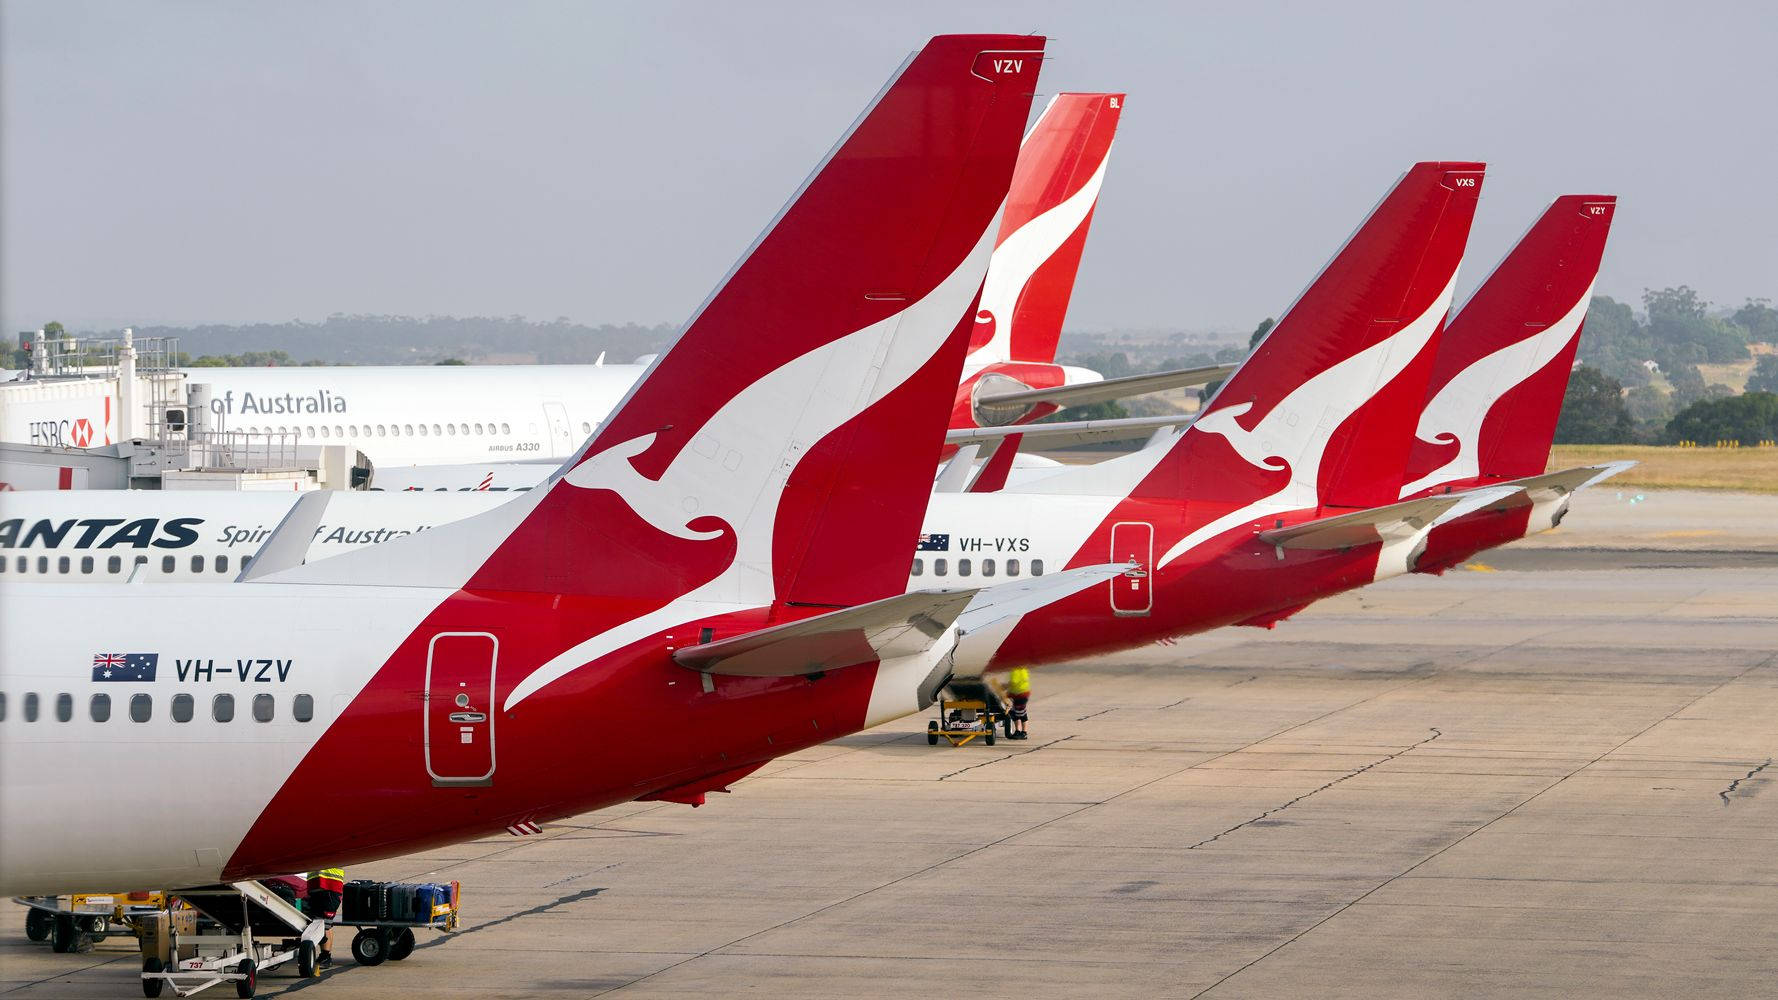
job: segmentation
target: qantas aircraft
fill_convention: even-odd
[[[1427,385],[1475,195],[1476,165],[1424,164],[1408,174],[1220,394],[1200,426],[1099,466],[1067,470],[996,494],[934,494],[908,586],[1028,579],[1092,559],[1134,560],[1146,569],[1076,601],[1074,624],[1045,626],[1050,611],[1030,615],[1009,657],[1067,657],[1107,635],[1120,647],[1231,622],[1266,624],[1320,596],[1414,568],[1429,527],[1497,494],[1463,489],[1397,504],[1419,407]],[[11,571],[74,578],[227,579],[238,573],[292,506],[289,497],[140,495],[123,499],[86,493],[78,512],[28,516],[56,497],[0,498],[0,542],[12,545]],[[311,570],[345,581],[357,572],[350,560],[330,571],[331,555],[438,528],[503,502],[501,495],[470,493],[321,496],[301,554]],[[1233,486],[1270,480],[1278,490],[1236,505]],[[1247,430],[1239,418],[1254,410],[1269,415]],[[1262,475],[1273,468],[1298,478]]]
[[[1429,165],[1412,170],[1216,400],[1202,425],[1103,466],[1072,470],[992,496],[936,494],[929,507],[909,587],[1029,578],[1092,559],[1134,559],[1148,572],[1114,579],[1104,590],[1026,617],[997,665],[1068,656],[1233,623],[1270,626],[1321,596],[1410,569],[1428,571],[1525,534],[1528,512],[1567,496],[1612,466],[1540,476],[1590,286],[1598,268],[1611,199],[1559,198],[1439,336],[1473,195],[1468,165]],[[150,507],[118,505],[32,513],[24,497],[0,498],[0,539],[18,552],[46,546],[11,560],[17,571],[99,575],[219,579],[235,574],[291,506],[289,497],[167,497]],[[304,558],[316,560],[479,513],[502,498],[472,493],[393,496],[334,494],[314,525]],[[1430,468],[1426,447],[1450,438],[1446,425],[1488,429],[1481,473],[1404,488]],[[1272,469],[1304,473],[1256,503],[1236,504],[1232,487]],[[1529,357],[1509,353],[1544,329],[1556,329]],[[1473,388],[1452,396],[1461,372]],[[1239,417],[1262,412],[1249,430]],[[1446,551],[1451,537],[1471,548]]]
[[[265,573],[309,540],[306,499],[262,546],[255,582],[137,590],[0,583],[6,617],[33,625],[0,629],[0,893],[46,893],[104,885],[188,887],[390,856],[639,798],[694,802],[776,757],[922,708],[998,617],[1127,571],[1114,565],[981,591],[969,586],[901,594],[1043,50],[1040,36],[980,35],[936,37],[906,64],[586,445],[546,484],[484,514],[326,561]],[[66,819],[97,799],[130,818],[129,836],[69,838]],[[170,783],[201,757],[204,780]]]
[[[1614,196],[1568,195],[1555,200],[1453,319],[1435,362],[1400,495],[1405,499],[1483,487],[1512,487],[1494,503],[1433,528],[1415,570],[1440,573],[1479,552],[1555,526],[1565,514],[1575,491],[1622,471],[1635,463],[1619,462],[1544,473],[1551,444],[1615,209]]]

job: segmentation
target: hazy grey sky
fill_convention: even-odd
[[[0,314],[8,332],[56,318],[75,323],[317,320],[331,312],[523,315],[593,322],[680,322],[908,53],[936,32],[1037,31],[1051,36],[1043,90],[1127,90],[1130,95],[1070,317],[1070,327],[1243,327],[1284,307],[1400,171],[1417,158],[1484,158],[1491,166],[1462,284],[1472,286],[1557,193],[1614,193],[1622,197],[1600,291],[1634,300],[1645,286],[1688,283],[1721,304],[1778,294],[1778,11],[1774,4],[1474,3],[1413,4],[817,3],[235,3],[2,0],[0,11]]]

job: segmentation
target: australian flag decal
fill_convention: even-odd
[[[919,536],[917,551],[948,551],[950,537],[948,533],[924,533]]]
[[[151,682],[155,680],[159,653],[130,653],[126,654],[106,653],[93,655],[92,678],[93,682]]]

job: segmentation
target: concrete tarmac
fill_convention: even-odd
[[[1639,503],[1595,501],[1599,515],[1441,578],[1401,578],[1317,606],[1272,630],[1234,629],[1036,672],[1030,742],[928,748],[916,717],[778,761],[702,808],[639,803],[549,825],[540,837],[499,837],[352,870],[351,877],[463,882],[464,927],[452,936],[426,936],[410,960],[359,969],[346,956],[318,982],[268,975],[260,995],[317,990],[316,996],[685,997],[747,992],[780,997],[926,995],[1303,997],[1778,995],[1778,577],[1778,561],[1712,557],[1757,548],[1772,498],[1714,498],[1737,515],[1699,529],[1671,528]],[[109,940],[87,955],[58,955],[24,940],[18,910],[0,944],[0,996],[135,997],[137,963],[128,941]],[[1653,536],[1672,530],[1726,531],[1710,545],[1676,545]]]

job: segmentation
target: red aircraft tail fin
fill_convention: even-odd
[[[1371,507],[1395,501],[1411,435],[1482,183],[1483,164],[1470,162],[1427,162],[1407,172],[1253,352],[1208,403],[1205,413],[1183,434],[1170,459],[1178,496],[1241,506],[1260,496],[1293,507],[1336,506]]]
[[[970,365],[1009,362],[1053,362],[1071,294],[1126,95],[1105,93],[1062,93],[1053,98],[1023,141],[970,343]]]
[[[375,583],[397,571],[427,585],[470,590],[613,595],[644,611],[679,598],[754,607],[782,602],[854,604],[902,591],[982,282],[1043,54],[1040,36],[977,35],[936,37],[902,68],[578,454],[539,488],[485,515],[433,529],[402,553],[385,545]],[[351,570],[346,555],[304,569]]]
[[[1555,200],[1451,320],[1435,361],[1401,493],[1403,497],[1456,482],[1517,479],[1542,474],[1615,210],[1615,196],[1569,194]]]

